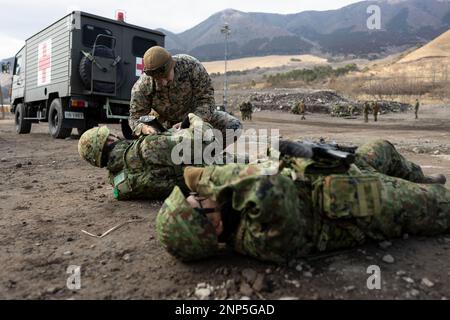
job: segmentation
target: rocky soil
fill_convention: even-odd
[[[179,262],[166,253],[156,240],[154,228],[156,214],[161,203],[146,201],[119,202],[113,199],[111,187],[107,183],[105,171],[92,167],[80,159],[77,153],[77,136],[64,140],[53,140],[48,136],[46,124],[34,125],[30,135],[15,135],[12,117],[0,121],[0,293],[0,299],[227,299],[450,299],[450,235],[433,238],[419,238],[406,235],[388,242],[374,243],[361,247],[300,260],[281,266],[260,262],[228,252],[207,261],[189,264]],[[308,113],[306,121],[287,113],[265,111],[256,113],[253,122],[245,122],[246,128],[280,129],[283,137],[295,139],[317,139],[321,137],[341,143],[361,143],[376,138],[390,139],[409,158],[422,165],[426,173],[443,173],[450,177],[450,107],[428,106],[423,108],[420,121],[415,121],[412,113],[381,115],[378,123],[364,124],[360,116],[355,119],[332,118],[324,115]],[[81,266],[81,290],[70,290],[66,285],[68,277],[67,268],[72,265]],[[368,289],[370,266],[378,266],[381,273],[381,289]],[[127,221],[132,221],[101,239],[90,237],[80,230],[99,234]]]

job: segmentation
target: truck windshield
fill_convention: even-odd
[[[102,34],[110,36],[112,36],[112,32],[108,29],[95,26],[91,25],[84,25],[83,27],[82,38],[83,45],[87,47],[93,47],[96,39],[98,35]],[[104,45],[110,48],[112,48],[112,40],[108,38],[103,38],[103,37],[98,40],[97,45]]]
[[[23,61],[22,56],[17,56],[15,62],[14,73],[12,74],[16,75],[20,75],[21,73],[21,69]]]

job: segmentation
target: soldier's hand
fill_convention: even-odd
[[[141,133],[144,135],[148,135],[157,134],[157,131],[152,127],[147,125],[143,125],[141,129]]]

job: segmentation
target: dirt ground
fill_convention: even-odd
[[[180,263],[166,253],[157,242],[154,231],[155,217],[161,202],[138,201],[120,202],[113,199],[112,189],[107,183],[105,171],[91,166],[79,158],[77,151],[78,138],[74,136],[65,140],[53,140],[48,136],[46,124],[34,125],[30,135],[15,135],[13,119],[0,120],[0,299],[196,299],[200,297],[241,299],[246,297],[260,299],[298,298],[305,299],[450,299],[450,236],[426,239],[407,236],[387,243],[376,243],[352,250],[304,259],[288,266],[279,266],[260,262],[228,252],[207,261],[191,264]],[[427,173],[443,173],[450,177],[450,107],[429,106],[423,108],[420,121],[414,121],[412,113],[381,116],[379,124],[364,124],[361,118],[350,120],[334,118],[323,115],[307,115],[307,121],[286,113],[255,113],[253,122],[245,122],[247,128],[280,128],[282,136],[297,139],[317,139],[321,137],[343,143],[361,143],[377,138],[390,139],[409,158],[422,165]],[[81,290],[69,290],[66,286],[69,265],[81,266]],[[381,290],[367,289],[367,267],[377,265],[381,270]],[[126,225],[102,239],[93,238],[81,232],[101,233],[120,223],[136,218],[144,220]]]

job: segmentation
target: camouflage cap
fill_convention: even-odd
[[[156,230],[158,238],[161,243],[168,252],[180,260],[186,261],[199,260],[214,255],[218,249],[218,239],[213,226],[206,217],[192,208],[185,198],[180,188],[176,186],[169,197],[165,201],[156,218]]]
[[[78,148],[79,155],[87,161],[94,166],[101,167],[102,151],[110,133],[109,129],[105,126],[101,127],[98,127],[87,130],[79,139]]]
[[[143,60],[144,60],[144,72],[149,75],[158,77],[163,76],[167,76],[172,66],[173,62],[172,56],[167,50],[162,47],[158,46],[154,46],[149,49],[145,52]]]

